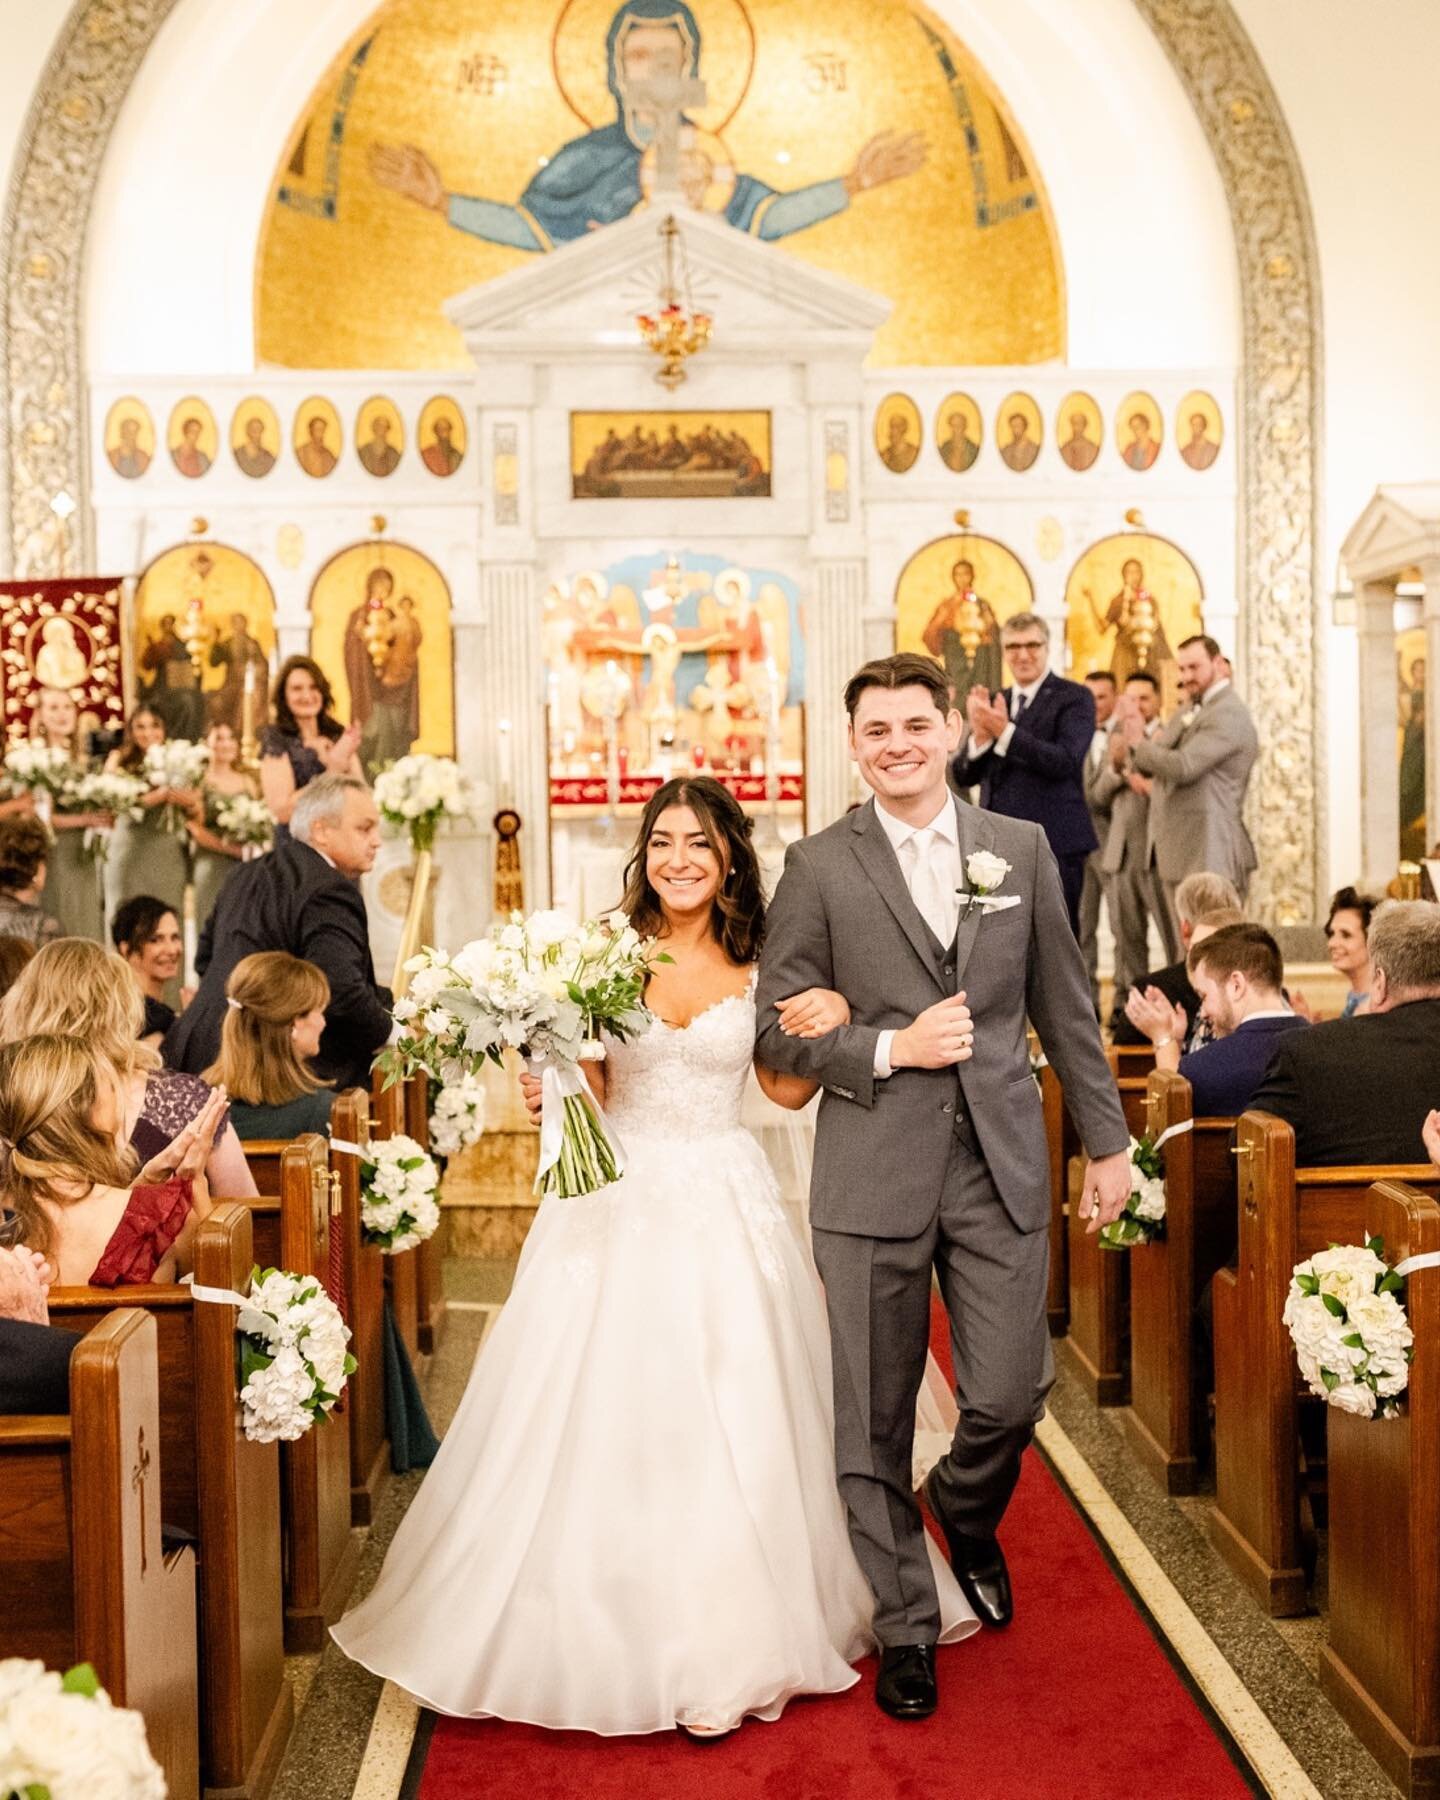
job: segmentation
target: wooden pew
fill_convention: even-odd
[[[386,1289],[393,1311],[396,1328],[415,1367],[419,1368],[422,1356],[420,1344],[420,1310],[417,1248],[384,1257]],[[384,1089],[382,1076],[373,1077],[372,1119],[375,1136],[382,1139],[405,1133],[406,1129],[406,1101],[404,1084],[398,1083]]]
[[[1440,1178],[1430,1166],[1295,1168],[1293,1130],[1274,1116],[1254,1111],[1243,1114],[1237,1127],[1238,1237],[1236,1265],[1218,1271],[1212,1285],[1215,1349],[1215,1446],[1216,1498],[1209,1520],[1215,1546],[1261,1605],[1271,1616],[1291,1616],[1308,1610],[1307,1579],[1302,1559],[1298,1438],[1299,1378],[1291,1341],[1281,1316],[1294,1264],[1331,1244],[1359,1241],[1369,1188],[1377,1180],[1402,1180],[1433,1193]]]
[[[447,1316],[443,1280],[441,1232],[437,1232],[416,1251],[417,1267],[418,1339],[421,1355],[431,1356],[443,1337]],[[405,1131],[418,1142],[429,1150],[429,1082],[424,1072],[418,1072],[405,1080]]]
[[[1047,1294],[1047,1321],[1051,1337],[1064,1337],[1069,1321],[1068,1262],[1068,1208],[1067,1175],[1069,1164],[1080,1148],[1056,1072],[1047,1062],[1040,1068],[1040,1091],[1050,1169],[1051,1211],[1049,1231],[1050,1261]]]
[[[1138,1045],[1112,1045],[1117,1074],[1123,1078],[1145,1078],[1155,1069],[1155,1049],[1151,1044]]]
[[[40,1659],[54,1670],[89,1661],[115,1704],[141,1712],[152,1752],[164,1772],[171,1800],[192,1800],[200,1789],[195,1554],[191,1547],[161,1554],[158,1334],[153,1316],[127,1307],[102,1318],[76,1348],[70,1368],[70,1416],[0,1418],[0,1641],[6,1656]]]
[[[342,1213],[345,1222],[344,1249],[345,1285],[350,1311],[351,1351],[359,1364],[347,1387],[346,1408],[349,1417],[351,1518],[355,1525],[371,1524],[391,1473],[385,1414],[383,1337],[384,1257],[380,1251],[364,1244],[360,1227],[360,1164],[358,1158],[331,1145],[331,1168],[339,1176]],[[331,1118],[331,1139],[366,1145],[370,1136],[369,1094],[362,1088],[351,1088],[336,1096]]]
[[[244,1153],[259,1195],[275,1197],[280,1194],[280,1166],[281,1158],[290,1140],[264,1140],[256,1139],[243,1142]]]
[[[1170,1494],[1196,1492],[1206,1436],[1206,1394],[1196,1366],[1194,1330],[1197,1303],[1217,1270],[1234,1258],[1236,1237],[1234,1160],[1229,1153],[1236,1122],[1233,1118],[1202,1118],[1164,1145],[1166,1216],[1164,1236],[1129,1250],[1130,1301],[1131,1405],[1121,1419],[1135,1455]],[[1174,1072],[1154,1071],[1148,1079],[1146,1132],[1153,1139],[1193,1116],[1190,1083]]]
[[[201,1768],[205,1794],[234,1800],[261,1800],[273,1783],[293,1724],[293,1699],[284,1670],[278,1446],[248,1441],[241,1427],[235,1306],[193,1301],[188,1286],[149,1285],[114,1289],[56,1288],[49,1307],[54,1323],[85,1331],[114,1312],[142,1308],[153,1314],[158,1332],[160,1503],[165,1521],[193,1534],[199,1540],[201,1719]],[[244,1204],[222,1201],[197,1229],[194,1246],[196,1284],[246,1293],[253,1264],[252,1216]]]
[[[1327,1410],[1329,1498],[1329,1633],[1320,1655],[1320,1687],[1405,1796],[1440,1796],[1440,1577],[1436,1568],[1440,1539],[1440,1269],[1426,1269],[1408,1279],[1404,1299],[1416,1342],[1402,1417],[1381,1422]],[[1387,1262],[1440,1249],[1440,1209],[1434,1200],[1398,1183],[1384,1182],[1370,1188],[1356,1242],[1379,1235]]]
[[[1097,1234],[1087,1232],[1080,1206],[1080,1187],[1086,1160],[1082,1152],[1072,1157],[1067,1169],[1068,1207],[1069,1330],[1060,1347],[1069,1366],[1098,1406],[1122,1406],[1129,1395],[1127,1326],[1128,1270],[1129,1253],[1101,1249]],[[1132,1136],[1144,1129],[1146,1082],[1144,1076],[1119,1076],[1117,1051],[1107,1052]]]

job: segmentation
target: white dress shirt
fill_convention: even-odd
[[[954,803],[948,792],[939,810],[926,826],[914,826],[889,813],[877,796],[875,809],[877,817],[894,850],[908,889],[943,948],[949,948],[957,929],[959,911],[958,894],[963,882],[958,823]],[[880,1032],[875,1046],[874,1073],[878,1079],[887,1079],[893,1071],[890,1052],[895,1033],[893,1029]],[[948,896],[945,916],[930,917],[923,898],[938,906],[941,895]],[[925,880],[917,883],[923,858]]]

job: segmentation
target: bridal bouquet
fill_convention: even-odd
[[[1332,1246],[1295,1266],[1282,1317],[1294,1342],[1300,1371],[1313,1393],[1339,1409],[1368,1418],[1394,1415],[1407,1384],[1414,1339],[1400,1295],[1404,1277],[1382,1259],[1383,1241],[1376,1236],[1363,1246]]]
[[[395,1018],[411,1030],[380,1061],[391,1080],[420,1067],[446,1085],[476,1070],[486,1058],[500,1065],[507,1048],[523,1050],[543,1085],[541,1152],[535,1191],[570,1198],[592,1193],[616,1180],[624,1167],[623,1154],[578,1066],[582,1061],[603,1060],[602,1029],[623,1042],[645,1031],[652,1020],[641,999],[650,965],[661,960],[653,940],[641,939],[622,911],[579,924],[555,909],[523,917],[517,913],[453,955],[428,949],[405,964],[412,981],[408,995],[395,1006]]]
[[[230,795],[207,794],[207,810],[216,833],[228,842],[244,849],[266,850],[270,847],[273,836],[273,818],[264,802],[243,791]]]
[[[0,1659],[0,1800],[165,1800],[166,1786],[162,1772],[149,1750],[143,1718],[137,1711],[114,1706],[89,1664],[80,1664],[63,1676],[30,1659]]]
[[[372,1140],[364,1147],[361,1162],[361,1220],[365,1241],[389,1255],[406,1251],[431,1238],[441,1221],[436,1195],[440,1178],[435,1162],[417,1141],[402,1134],[382,1140]]]
[[[485,1114],[485,1088],[476,1076],[468,1073],[458,1081],[432,1090],[434,1095],[430,1117],[430,1139],[432,1150],[445,1159],[454,1156],[478,1141],[483,1134]]]
[[[1131,1192],[1125,1208],[1118,1219],[1102,1228],[1098,1240],[1101,1248],[1119,1250],[1150,1242],[1163,1234],[1166,1204],[1160,1143],[1147,1135],[1129,1140]]]
[[[295,1441],[332,1410],[357,1362],[345,1347],[351,1335],[338,1309],[315,1276],[300,1276],[273,1268],[253,1272],[250,1293],[238,1313],[237,1328],[241,1338],[243,1426],[247,1438],[257,1442]]]
[[[68,751],[32,742],[20,742],[10,747],[4,755],[3,764],[6,786],[14,793],[48,794],[56,797],[76,771]]]
[[[384,822],[394,832],[407,834],[416,853],[432,849],[439,824],[447,820],[473,821],[477,816],[478,802],[470,782],[453,759],[427,754],[414,754],[403,757],[379,774],[374,781],[374,796]]]
[[[160,788],[183,789],[199,789],[211,758],[208,746],[184,739],[168,739],[146,749],[140,772],[146,784],[145,792]],[[171,803],[165,806],[165,828],[178,835],[183,830],[184,822],[180,809]]]

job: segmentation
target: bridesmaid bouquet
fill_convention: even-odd
[[[147,792],[156,788],[200,789],[211,757],[208,747],[185,739],[168,739],[147,749],[141,769]],[[164,809],[166,829],[177,835],[184,830],[184,820],[179,808],[168,803]]]
[[[101,813],[116,817],[133,815],[146,788],[145,781],[122,771],[88,771],[72,765],[71,773],[53,800],[56,813]],[[107,832],[90,826],[83,833],[82,842],[84,850],[98,861],[104,861],[107,849]]]
[[[473,821],[477,816],[478,801],[468,779],[453,759],[427,754],[406,755],[379,774],[374,781],[374,796],[384,822],[394,833],[408,835],[416,855],[432,849],[439,825],[446,820]]]
[[[654,939],[642,939],[622,911],[579,924],[554,909],[524,917],[517,913],[455,954],[426,949],[405,965],[412,984],[393,1015],[410,1030],[380,1061],[391,1081],[421,1067],[445,1086],[476,1072],[486,1059],[501,1065],[506,1049],[521,1050],[542,1083],[541,1155],[534,1188],[540,1193],[579,1198],[614,1182],[624,1170],[624,1155],[578,1065],[603,1059],[602,1030],[623,1042],[644,1032],[653,1021],[641,998],[651,964],[670,959],[657,954]]]
[[[75,766],[66,750],[35,743],[19,742],[6,751],[3,762],[6,787],[13,793],[48,794],[53,798],[61,792],[65,784],[76,772]]]
[[[115,1706],[99,1683],[94,1668],[85,1662],[62,1676],[34,1660],[11,1658],[0,1661],[0,1800],[78,1800],[81,1795],[105,1796],[107,1800],[166,1800],[165,1776],[149,1750],[143,1718],[138,1711]]]
[[[210,823],[218,835],[248,853],[269,850],[273,837],[273,818],[264,802],[243,791],[230,795],[207,793],[206,800]]]

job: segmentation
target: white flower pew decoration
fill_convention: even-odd
[[[1193,1128],[1193,1119],[1184,1119],[1169,1127],[1153,1140],[1148,1134],[1131,1138],[1129,1147],[1131,1191],[1124,1209],[1118,1218],[1101,1229],[1098,1240],[1101,1249],[1122,1250],[1149,1243],[1163,1235],[1166,1212],[1163,1148],[1172,1138]]]
[[[198,1302],[237,1306],[237,1332],[241,1341],[242,1423],[246,1437],[254,1442],[295,1441],[319,1421],[328,1419],[357,1363],[346,1347],[352,1334],[317,1276],[257,1267],[252,1273],[249,1295],[192,1284],[192,1298]]]
[[[1412,1256],[1391,1267],[1383,1258],[1383,1240],[1376,1236],[1363,1245],[1334,1245],[1295,1265],[1282,1317],[1295,1346],[1299,1369],[1311,1392],[1338,1409],[1368,1418],[1387,1418],[1397,1414],[1413,1356],[1413,1336],[1403,1299],[1406,1278],[1418,1270],[1440,1266],[1440,1252]]]
[[[90,1664],[80,1664],[62,1676],[35,1659],[0,1659],[0,1800],[165,1800],[166,1782],[149,1748],[143,1719],[137,1711],[113,1705]]]

